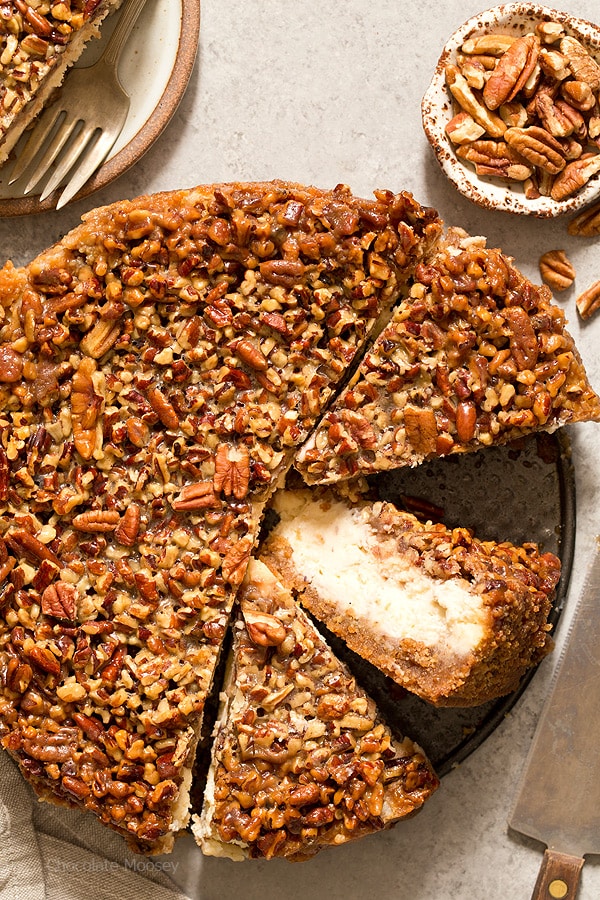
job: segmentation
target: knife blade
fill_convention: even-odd
[[[511,828],[545,844],[546,849],[532,898],[567,898],[573,900],[577,891],[585,854],[600,852],[600,538],[596,538],[596,545],[580,597],[574,611],[546,701],[542,710],[521,778],[514,807],[508,822]]]

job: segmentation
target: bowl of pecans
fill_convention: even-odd
[[[480,206],[525,215],[553,217],[578,210],[600,196],[600,27],[561,11],[527,3],[513,3],[486,10],[466,21],[447,41],[422,102],[422,117],[425,133],[442,168],[460,192]]]

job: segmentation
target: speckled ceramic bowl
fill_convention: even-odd
[[[422,120],[426,135],[444,172],[462,194],[483,208],[502,210],[516,214],[543,217],[554,217],[579,210],[600,196],[600,173],[592,177],[584,187],[567,199],[560,201],[545,196],[535,199],[526,199],[521,185],[508,183],[501,179],[477,175],[473,167],[456,156],[455,149],[444,128],[455,113],[452,97],[445,83],[445,66],[455,60],[457,52],[467,38],[486,33],[502,33],[518,36],[533,30],[539,21],[554,21],[562,24],[566,32],[581,41],[596,60],[600,62],[600,27],[561,11],[538,5],[522,3],[511,3],[486,10],[466,21],[448,40],[438,62],[431,83],[422,100]]]

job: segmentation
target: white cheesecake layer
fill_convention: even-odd
[[[293,565],[324,601],[334,605],[340,614],[351,615],[366,622],[370,630],[382,631],[388,640],[398,641],[410,639],[453,655],[463,656],[477,647],[486,632],[487,615],[480,596],[470,590],[468,582],[460,577],[443,580],[430,576],[405,553],[400,552],[394,538],[384,539],[369,526],[360,507],[352,508],[341,502],[322,504],[313,500],[308,492],[279,492],[276,497],[275,508],[281,519],[274,532],[287,541],[293,552]]]

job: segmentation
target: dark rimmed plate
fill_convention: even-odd
[[[120,77],[131,98],[131,109],[122,133],[107,160],[74,199],[79,200],[108,185],[138,161],[160,135],[172,117],[187,87],[194,65],[198,44],[200,24],[200,0],[152,0],[145,7],[131,35],[120,65]],[[0,170],[0,216],[6,217],[32,214],[54,209],[60,194],[59,189],[42,203],[38,195],[19,196],[20,181],[8,186],[12,163],[10,159]],[[77,65],[91,65],[99,56],[112,31],[111,21],[107,20],[100,40],[91,42]],[[15,155],[23,145],[24,136],[16,147]]]

